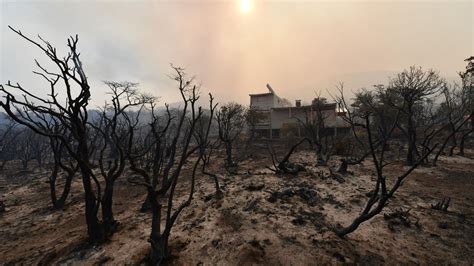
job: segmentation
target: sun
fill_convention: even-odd
[[[250,11],[252,7],[252,0],[239,0],[240,4],[240,9],[242,13],[246,13],[250,12]]]

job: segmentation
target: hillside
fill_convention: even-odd
[[[347,225],[362,208],[373,185],[372,170],[369,161],[349,168],[350,174],[336,178],[326,178],[326,169],[311,166],[312,154],[298,151],[295,160],[306,166],[307,171],[295,176],[278,176],[263,167],[271,163],[255,156],[240,167],[238,175],[227,175],[214,168],[220,174],[225,197],[216,200],[212,183],[208,177],[199,176],[197,192],[191,205],[184,210],[172,232],[170,243],[173,256],[169,263],[173,265],[220,265],[225,264],[296,265],[358,263],[371,265],[383,263],[394,264],[446,264],[465,265],[474,263],[472,256],[474,249],[474,202],[472,198],[474,170],[474,160],[458,157],[442,157],[438,167],[421,167],[412,174],[381,214],[362,225],[358,230],[344,238],[337,237],[330,229],[340,224]],[[120,223],[118,230],[108,242],[98,246],[87,245],[80,180],[76,179],[67,205],[63,211],[55,211],[50,207],[48,186],[45,182],[48,171],[38,169],[17,174],[5,170],[0,174],[2,198],[7,210],[0,216],[0,261],[6,264],[68,263],[93,264],[142,264],[149,250],[148,242],[150,214],[138,212],[145,196],[144,189],[130,184],[122,177],[116,186],[115,199],[115,214]],[[431,209],[431,205],[444,197],[452,197],[448,212]],[[410,211],[405,218],[388,219],[389,215],[401,209]],[[404,166],[391,164],[386,171],[393,177]],[[177,191],[181,198],[185,198],[187,182]]]

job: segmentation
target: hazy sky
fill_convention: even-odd
[[[41,79],[33,75],[34,58],[47,63],[47,58],[8,29],[10,25],[33,37],[39,34],[64,52],[67,36],[79,33],[79,47],[86,72],[92,84],[93,105],[101,104],[105,98],[102,80],[129,81],[139,82],[143,89],[163,98],[167,103],[178,100],[177,91],[167,76],[170,72],[169,63],[184,67],[202,83],[204,92],[212,91],[219,101],[234,101],[249,104],[248,93],[265,92],[265,84],[269,82],[279,95],[292,101],[296,99],[311,100],[315,90],[329,91],[340,81],[345,82],[348,90],[387,82],[387,76],[415,64],[439,70],[442,76],[453,77],[465,67],[464,59],[473,54],[474,47],[474,6],[473,1],[297,1],[275,1],[243,0],[213,1],[203,0],[159,1],[1,1],[0,43],[0,82],[17,81],[34,91],[48,88]]]

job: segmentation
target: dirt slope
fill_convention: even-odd
[[[214,192],[211,180],[206,177],[199,177],[198,189],[193,202],[182,214],[172,232],[171,246],[173,257],[170,263],[174,265],[218,264],[243,265],[259,264],[272,265],[304,265],[349,263],[374,264],[442,264],[465,265],[473,264],[474,244],[474,160],[458,157],[451,158],[443,157],[438,167],[424,167],[417,170],[408,178],[384,212],[361,226],[357,231],[343,239],[336,236],[330,229],[336,226],[348,224],[362,208],[374,183],[370,162],[350,167],[351,173],[340,178],[324,178],[327,169],[311,166],[314,159],[310,153],[299,152],[293,160],[303,163],[308,170],[297,176],[276,176],[264,167],[270,162],[259,160],[248,160],[239,170],[239,175],[222,175],[224,196],[221,200],[212,197]],[[75,180],[69,202],[64,211],[54,211],[49,206],[48,186],[45,182],[48,172],[38,170],[14,175],[5,171],[0,174],[2,198],[7,208],[6,212],[0,215],[0,262],[6,264],[62,263],[83,264],[141,264],[148,251],[149,214],[137,212],[145,196],[143,188],[130,185],[122,179],[117,185],[115,196],[115,214],[120,223],[119,230],[110,241],[99,246],[90,246],[86,241],[80,180]],[[385,220],[383,213],[389,214],[399,209],[409,210],[410,226],[398,220]],[[453,198],[448,213],[431,209],[432,204],[447,196]],[[393,180],[402,169],[403,165],[390,165],[387,170],[388,178]],[[180,188],[178,202],[186,196],[186,182]]]

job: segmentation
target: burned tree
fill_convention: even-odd
[[[216,173],[210,172],[207,167],[211,164],[211,159],[216,150],[219,148],[219,143],[216,141],[208,141],[206,145],[205,144],[205,149],[202,153],[202,164],[201,173],[208,176],[212,178],[214,182],[216,193],[217,194],[215,194],[217,198],[221,198],[223,196],[221,188],[219,183],[219,179]]]
[[[128,125],[126,122],[127,117],[131,111],[137,111],[134,115],[139,116],[144,104],[152,100],[151,98],[138,93],[137,86],[139,84],[128,82],[116,82],[106,81],[105,84],[110,88],[111,103],[107,103],[102,110],[99,121],[89,124],[98,132],[97,134],[101,136],[100,141],[100,146],[98,158],[98,164],[100,172],[105,184],[101,199],[102,221],[105,236],[109,236],[116,230],[117,222],[114,217],[112,208],[114,185],[117,179],[121,176],[125,169],[126,163],[126,149],[130,147],[127,143],[130,134]]]
[[[50,188],[50,195],[52,204],[55,209],[61,209],[64,207],[65,203],[70,191],[73,178],[79,169],[77,162],[71,158],[67,152],[63,143],[54,137],[49,137],[50,142],[51,150],[53,154],[53,169],[48,181]],[[64,182],[61,194],[58,199],[57,192],[57,178],[59,174],[64,174]],[[66,132],[66,130],[60,129],[60,125],[56,124],[56,129],[59,134],[65,134],[60,132]],[[68,136],[65,135],[67,139],[71,140],[72,138],[70,135]]]
[[[25,127],[17,132],[17,147],[16,154],[17,158],[21,161],[22,169],[27,171],[30,160],[36,160],[40,168],[43,164],[43,158],[48,154],[47,150],[48,148],[46,138],[42,136],[37,134],[29,128]]]
[[[237,166],[237,162],[233,158],[233,151],[235,142],[240,135],[244,128],[246,121],[246,112],[245,107],[239,104],[235,103],[228,103],[228,104],[221,106],[216,115],[219,131],[219,136],[220,140],[224,143],[226,153],[226,157],[225,164],[227,168]]]
[[[152,217],[151,226],[151,232],[149,240],[151,244],[150,263],[154,265],[162,263],[170,254],[168,243],[172,228],[183,209],[191,203],[194,194],[196,173],[206,148],[207,139],[212,119],[208,119],[208,125],[202,139],[197,142],[193,142],[197,126],[203,118],[203,111],[201,107],[197,107],[196,103],[199,98],[198,89],[186,76],[182,68],[172,67],[176,74],[172,77],[177,81],[183,105],[179,116],[173,116],[167,107],[161,116],[155,108],[155,102],[150,103],[151,120],[149,131],[144,131],[136,118],[128,119],[130,134],[129,147],[127,157],[130,163],[130,169],[138,176],[127,179],[132,183],[142,185],[147,189],[147,198],[151,206]],[[181,176],[185,173],[183,168],[190,160],[194,160],[190,174],[190,183],[189,194],[183,202],[175,207],[175,192]],[[147,167],[147,161],[143,155],[150,153],[151,167]],[[215,107],[212,102],[212,95],[210,102],[211,112]]]
[[[325,132],[326,128],[326,122],[331,114],[327,112],[332,110],[327,108],[336,108],[336,104],[328,104],[326,98],[321,97],[319,96],[313,100],[310,107],[304,109],[304,119],[298,119],[299,122],[305,130],[305,134],[311,145],[315,150],[317,161],[317,165],[325,165],[330,158],[330,147],[328,139],[328,132]]]
[[[211,120],[214,119],[214,114],[218,104],[217,103],[213,105],[214,97],[209,93],[210,103],[209,110],[208,114],[203,114],[202,118],[198,122],[194,133],[194,137],[196,141],[200,148],[199,153],[201,157],[202,162],[201,169],[201,173],[208,176],[212,178],[214,182],[216,193],[216,198],[221,198],[223,195],[219,184],[219,180],[217,174],[213,173],[208,170],[208,167],[211,163],[211,159],[214,153],[219,147],[219,139],[213,140],[209,139],[209,135],[211,131]]]
[[[354,165],[362,163],[370,154],[370,150],[365,141],[359,136],[360,124],[360,120],[356,119],[358,108],[357,108],[359,104],[357,102],[359,97],[356,96],[353,104],[348,104],[344,96],[344,84],[340,83],[336,88],[337,88],[339,95],[333,97],[342,115],[341,117],[346,124],[349,125],[351,133],[350,135],[352,142],[356,141],[353,145],[353,152],[356,150],[356,154],[350,153],[351,158],[346,158],[341,161],[341,171],[343,172],[347,171],[348,165]],[[383,85],[376,85],[375,88],[378,89],[383,89]],[[375,147],[377,148],[380,144],[376,142]]]
[[[56,72],[46,69],[36,60],[36,64],[40,71],[33,72],[42,77],[49,84],[49,92],[47,96],[32,93],[32,89],[27,89],[18,83],[14,84],[8,81],[6,86],[0,86],[0,92],[4,94],[0,105],[12,119],[39,134],[56,140],[62,143],[67,152],[77,163],[81,174],[85,199],[85,214],[89,239],[93,241],[103,240],[102,226],[97,218],[97,213],[100,203],[100,191],[94,191],[93,183],[98,184],[98,181],[91,167],[90,156],[91,149],[89,141],[88,113],[87,109],[91,95],[90,88],[77,48],[78,36],[70,37],[67,44],[69,52],[64,58],[57,54],[57,50],[48,42],[39,37],[41,42],[34,41],[21,32],[10,27],[14,32],[41,50],[51,61],[56,68]],[[50,118],[56,119],[64,129],[74,138],[70,141],[65,135],[50,131],[47,124]],[[21,93],[23,97],[16,97],[17,93]],[[64,103],[57,99],[65,99]]]
[[[334,229],[339,236],[343,236],[356,230],[360,224],[370,219],[381,212],[409,174],[420,165],[423,161],[433,150],[437,145],[432,146],[413,163],[410,168],[406,170],[390,183],[389,176],[384,172],[384,168],[388,163],[386,156],[386,150],[384,147],[391,141],[392,135],[398,123],[401,116],[401,109],[396,114],[394,118],[388,115],[382,102],[382,98],[383,94],[367,91],[363,91],[356,94],[357,100],[355,102],[351,119],[353,124],[363,130],[355,132],[366,135],[369,148],[376,172],[376,183],[370,197],[362,211],[347,227]],[[349,109],[349,106],[343,104],[342,108]],[[379,149],[375,144],[380,143]],[[340,99],[339,102],[344,102]]]
[[[437,94],[442,88],[444,82],[434,70],[423,71],[420,67],[411,66],[408,70],[405,70],[392,79],[386,93],[388,97],[385,98],[394,109],[400,112],[400,120],[397,124],[397,128],[403,132],[407,140],[408,148],[406,158],[406,164],[410,166],[415,164],[418,160],[420,156],[417,146],[418,137],[417,136],[417,123],[416,116],[418,107],[431,96]]]
[[[438,114],[441,117],[445,119],[444,127],[447,128],[447,132],[450,137],[445,139],[440,146],[440,147],[433,160],[433,165],[436,165],[439,156],[443,153],[445,148],[449,141],[451,141],[451,146],[449,149],[448,155],[452,157],[454,150],[458,145],[457,137],[458,133],[464,126],[467,122],[466,117],[469,117],[469,113],[467,100],[462,89],[455,84],[451,87],[445,86],[443,89],[443,93],[445,100],[441,104]]]
[[[0,125],[0,161],[1,159],[0,168],[1,171],[9,160],[10,161],[14,159],[16,151],[16,145],[15,145],[18,134],[16,134],[17,130],[16,129],[18,125],[15,121],[6,117],[8,122],[4,125]]]
[[[251,142],[257,138],[258,136],[257,131],[257,127],[259,123],[261,123],[267,118],[265,114],[263,114],[257,110],[253,109],[248,109],[246,117],[246,123],[248,127],[249,141]]]
[[[461,130],[461,139],[459,145],[459,155],[463,156],[465,155],[464,148],[466,142],[472,134],[474,130],[474,55],[465,60],[468,64],[465,71],[459,73],[462,81],[461,93],[464,104],[465,103],[467,111],[467,119],[470,119],[470,124]]]
[[[18,160],[20,160],[22,167],[24,171],[28,169],[28,165],[29,163],[33,158],[33,146],[35,145],[34,140],[33,138],[35,133],[28,128],[24,128],[19,132],[18,137],[18,142],[16,155]]]
[[[298,164],[293,163],[289,160],[291,156],[296,150],[297,148],[305,142],[311,143],[311,142],[308,138],[304,138],[300,140],[300,141],[293,145],[291,147],[281,161],[277,157],[275,150],[270,145],[269,150],[271,155],[272,161],[274,168],[268,168],[273,171],[277,174],[288,174],[297,175],[299,171],[303,171],[305,170],[303,166]]]

